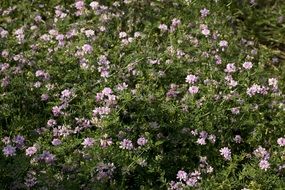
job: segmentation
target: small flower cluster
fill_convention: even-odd
[[[263,170],[267,171],[270,167],[270,163],[268,161],[270,157],[269,151],[268,153],[266,150],[266,149],[260,146],[255,150],[254,150],[253,154],[258,158],[261,159],[259,163],[259,167]]]

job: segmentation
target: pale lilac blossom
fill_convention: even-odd
[[[199,87],[195,86],[191,86],[190,88],[189,86],[188,92],[191,94],[197,94],[199,91]]]
[[[177,174],[177,177],[175,177],[181,181],[184,180],[182,181],[186,181],[188,177],[187,178],[188,175],[185,171],[181,170],[179,170]]]
[[[90,147],[94,145],[95,141],[93,138],[89,138],[89,136],[87,139],[86,137],[82,143],[83,146],[84,144],[84,148]]]
[[[224,160],[231,160],[231,151],[228,147],[224,147],[219,150],[221,155],[226,159]]]
[[[253,65],[252,62],[246,61],[248,62],[244,62],[243,64],[243,66],[246,70],[250,70],[251,69]]]
[[[285,146],[285,138],[283,137],[277,139],[277,144],[282,147]]]
[[[144,146],[148,141],[145,137],[141,137],[137,140],[137,144],[140,146]]]
[[[16,155],[16,147],[10,146],[12,145],[7,145],[7,146],[3,148],[3,152],[6,157],[12,156]]]
[[[31,156],[35,154],[37,152],[37,148],[34,146],[30,147],[29,146],[26,150],[26,154],[27,156]]]
[[[261,160],[259,163],[259,167],[263,170],[267,171],[270,167],[270,163],[266,160]]]
[[[204,8],[200,10],[201,17],[203,18],[208,16],[210,11],[208,9]]]
[[[133,142],[128,139],[123,139],[123,141],[121,142],[119,147],[122,149],[131,150],[134,148],[132,143]]]
[[[194,84],[198,79],[199,78],[195,75],[189,74],[191,75],[187,75],[186,80],[186,82],[190,84]]]

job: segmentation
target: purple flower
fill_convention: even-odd
[[[131,141],[128,139],[122,139],[124,140],[120,143],[120,147],[121,149],[132,150],[133,148],[133,146],[132,141]]]
[[[31,156],[37,152],[37,148],[33,146],[26,149],[26,154],[27,156]]]
[[[219,150],[221,155],[227,160],[231,160],[231,151],[228,147],[224,147]]]
[[[35,186],[37,183],[37,178],[34,176],[36,175],[35,172],[30,172],[26,175],[28,176],[25,178],[25,185],[29,188]]]
[[[141,137],[137,140],[137,144],[141,146],[145,145],[148,141],[146,141],[148,140],[143,137]]]
[[[16,148],[10,145],[7,145],[7,146],[3,148],[3,152],[6,157],[11,156],[12,156],[16,155],[15,151],[16,153]]]
[[[52,154],[48,151],[43,151],[43,152],[39,157],[39,159],[45,161],[47,163],[52,163],[55,159],[55,155]]]
[[[59,139],[53,139],[51,143],[53,144],[51,145],[57,146],[61,144],[61,140]]]
[[[19,146],[23,146],[24,144],[25,138],[23,136],[19,135],[17,135],[17,136],[13,138],[13,142],[14,142]]]
[[[261,160],[259,164],[259,167],[263,170],[268,171],[266,170],[270,168],[270,165],[268,161],[266,160]]]
[[[92,138],[85,138],[82,144],[83,146],[84,144],[84,148],[90,147],[94,144],[95,140]]]
[[[201,17],[203,18],[207,16],[208,16],[209,12],[209,10],[205,8],[204,8],[200,10]]]

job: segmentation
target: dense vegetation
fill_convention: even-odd
[[[142,189],[244,189],[285,189],[285,26],[285,1],[281,0],[123,0],[74,1],[46,0],[1,0],[0,5],[0,132],[2,152],[0,156],[0,189],[91,189]]]

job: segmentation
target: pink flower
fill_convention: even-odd
[[[264,86],[256,85],[258,84],[254,84],[249,88],[247,90],[247,94],[251,97],[257,94],[259,94],[266,95],[268,92],[268,88]]]
[[[196,185],[198,181],[197,177],[192,177],[190,178],[186,181],[186,184],[191,187],[197,186]]]
[[[224,40],[223,40],[219,42],[219,46],[222,47],[227,47],[228,46],[228,42]]]
[[[47,126],[51,127],[56,125],[58,123],[53,119],[49,119],[47,123]]]
[[[252,68],[252,62],[245,62],[244,61],[243,66],[246,70],[248,70]]]
[[[111,111],[112,110],[108,107],[97,107],[97,109],[96,107],[94,111],[93,109],[93,116],[96,117],[98,115],[103,116],[108,115]]]
[[[176,176],[178,177],[175,177],[181,181],[184,180],[182,181],[186,181],[188,177],[186,176],[188,175],[185,171],[181,170],[179,170]]]
[[[72,95],[72,91],[68,90],[70,89],[66,89],[61,92],[61,97],[60,97],[62,101],[69,99]]]
[[[207,36],[206,37],[210,35],[210,30],[207,28],[203,28],[205,29],[201,29],[203,30],[201,31],[203,35]]]
[[[107,96],[112,94],[113,92],[111,88],[107,87],[106,87],[102,90],[102,94]]]
[[[277,141],[277,142],[279,146],[285,146],[285,138],[281,137],[282,138],[278,138]]]
[[[77,1],[75,4],[76,9],[81,10],[84,8],[84,1]]]
[[[129,150],[133,149],[133,146],[132,141],[131,141],[128,139],[123,139],[123,140],[120,144],[120,148],[123,149]]]
[[[55,105],[52,109],[52,112],[54,116],[58,116],[62,114],[64,112],[62,112],[60,107],[56,106]]]
[[[268,160],[270,156],[269,152],[267,151],[266,150],[266,149],[260,146],[255,150],[254,150],[253,154],[257,157],[263,159],[264,160]]]
[[[31,156],[37,152],[37,148],[33,146],[26,149],[26,154],[27,156]]]
[[[236,71],[236,68],[234,63],[230,63],[232,64],[227,64],[225,71],[226,72],[231,73]]]
[[[198,77],[194,75],[190,74],[191,75],[187,75],[186,80],[186,82],[190,84],[194,84],[198,79]]]
[[[191,94],[197,94],[199,91],[199,87],[195,86],[191,86],[190,88],[189,86],[188,92]]]
[[[143,138],[145,137],[141,137],[137,140],[137,144],[140,146],[143,146],[144,145],[148,142],[147,139]]]

